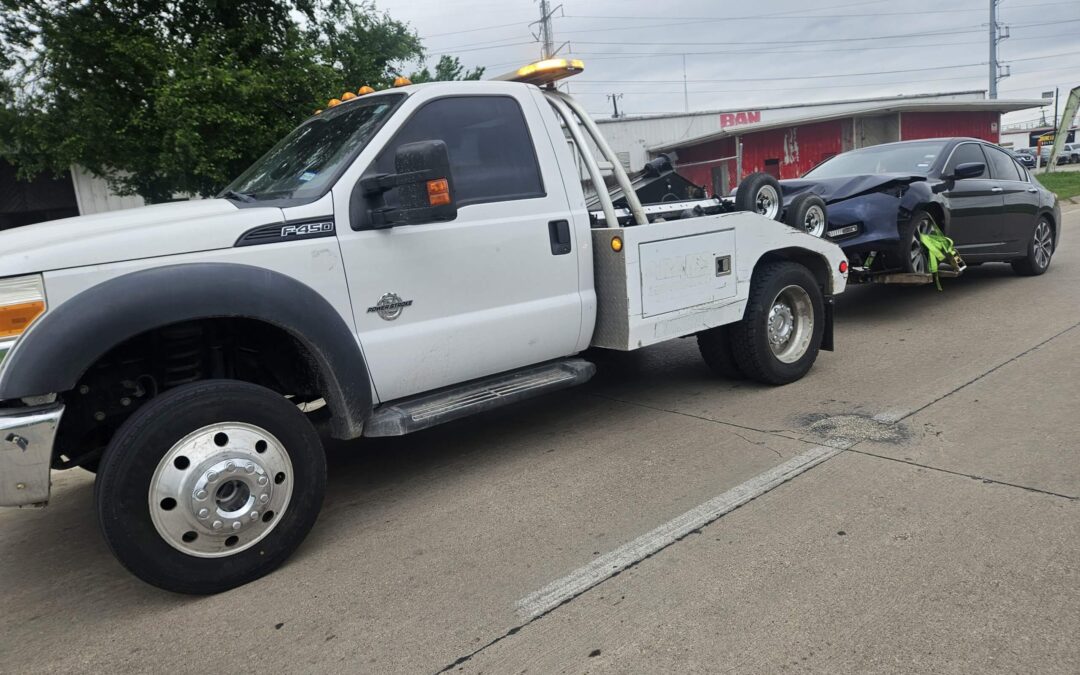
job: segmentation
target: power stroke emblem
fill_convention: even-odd
[[[334,222],[319,222],[315,223],[310,223],[291,225],[287,225],[281,228],[280,237],[304,236],[323,234],[329,234],[334,232]]]
[[[392,321],[398,318],[402,313],[405,308],[413,304],[413,300],[404,300],[395,293],[385,293],[376,304],[367,309],[367,313],[377,313],[383,320]]]

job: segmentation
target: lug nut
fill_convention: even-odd
[[[218,477],[218,473],[212,471],[207,473],[206,477],[207,481],[212,483],[216,481]]]
[[[256,511],[252,511],[249,516],[251,520],[256,521],[259,517],[259,513]]]
[[[232,524],[232,529],[234,530],[238,530],[242,528],[243,524],[239,521],[234,521]]]
[[[269,501],[270,497],[269,495],[264,493],[265,494],[260,495],[258,500],[261,504],[265,504]]]
[[[212,524],[213,529],[216,530],[220,530],[224,526],[223,522],[219,520],[215,520]]]
[[[257,481],[259,485],[266,485],[268,481],[267,477],[263,475],[260,475]]]
[[[197,500],[205,500],[207,496],[206,490],[200,489],[196,491],[194,495]]]
[[[209,517],[209,513],[208,509],[203,508],[205,509],[200,509],[197,515],[199,519],[203,519],[204,520]]]
[[[235,471],[236,467],[235,463],[231,461],[230,461],[226,463],[225,468],[226,471],[231,472]]]
[[[106,416],[104,412],[99,411],[94,413],[94,419],[99,422],[104,420]]]
[[[83,385],[79,387],[79,392],[81,395],[85,395],[89,393],[90,389],[87,385]]]
[[[125,397],[120,400],[120,402],[122,406],[126,407],[131,405],[131,399],[126,397]]]
[[[252,462],[248,462],[245,467],[245,470],[250,474],[255,472],[255,466]]]

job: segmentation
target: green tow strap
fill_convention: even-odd
[[[939,263],[947,261],[955,266],[960,264],[959,254],[955,249],[953,241],[944,235],[935,223],[931,234],[918,233],[923,246],[927,252],[929,271],[934,277],[937,290],[942,291],[939,273]]]

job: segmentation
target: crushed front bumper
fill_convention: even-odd
[[[64,405],[55,404],[41,407],[0,409],[0,506],[20,506],[42,504],[48,501],[50,490],[50,470],[54,439],[64,410]]]

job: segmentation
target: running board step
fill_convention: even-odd
[[[376,409],[364,428],[363,435],[367,437],[399,436],[473,414],[524,400],[548,392],[584,383],[596,373],[595,365],[582,359],[573,358],[497,375],[434,393],[394,402]]]

